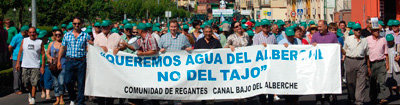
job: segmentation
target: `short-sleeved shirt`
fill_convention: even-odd
[[[133,35],[132,36],[128,41],[128,38],[126,34],[125,34],[121,36],[121,39],[128,43],[129,44],[131,44],[135,43],[138,38],[137,36]],[[135,54],[136,51],[132,50],[128,48],[127,47],[124,51],[123,49],[123,52],[132,53],[130,54]],[[133,43],[129,43],[130,41],[131,40],[135,40],[130,42],[132,42]]]
[[[388,54],[388,48],[386,39],[383,37],[379,36],[378,39],[374,39],[374,36],[371,35],[367,37],[368,51],[368,53],[370,61],[384,60],[386,58],[385,54]]]
[[[296,38],[294,38],[294,42],[292,43],[287,40],[287,38],[283,39],[277,44],[283,44],[287,43],[289,45],[302,45],[302,43],[300,39]]]
[[[88,41],[91,39],[90,35],[82,31],[76,39],[72,31],[68,31],[63,38],[62,45],[67,47],[66,56],[66,57],[75,58],[81,58],[86,56],[87,50],[86,52],[87,45],[87,41]]]
[[[97,37],[94,41],[94,45],[99,46],[104,46],[108,48],[106,49],[113,50],[119,47],[119,43],[123,41],[121,38],[121,36],[117,33],[109,33],[108,38],[105,34],[101,33],[100,35],[99,33]]]
[[[210,43],[207,43],[204,37],[200,39],[195,43],[194,48],[197,49],[209,49],[222,48],[221,43],[216,39],[212,37],[211,38],[209,42]]]
[[[149,34],[147,34],[146,37],[142,37],[137,40],[137,42],[136,42],[139,47],[138,50],[145,52],[153,50],[158,50],[158,47],[156,39],[151,35]]]
[[[318,43],[338,43],[337,35],[331,32],[328,32],[324,35],[320,34],[322,33],[316,32],[312,37],[311,43],[315,43],[313,42]]]
[[[175,37],[172,36],[170,32],[162,36],[161,37],[159,47],[160,49],[165,48],[167,52],[168,51],[175,51],[184,50],[189,47],[191,47],[191,45],[188,40],[188,39],[185,35],[178,33],[177,33]]]
[[[235,33],[233,34],[232,34],[227,38],[227,42],[226,42],[225,46],[229,46],[231,45],[237,47],[239,47],[248,46],[250,39],[248,35],[246,34],[248,33],[244,33],[242,34],[244,35],[240,36]]]
[[[268,35],[264,35],[264,32],[260,31],[262,32],[260,32],[254,36],[252,40],[253,40],[253,45],[261,45],[262,43],[271,44],[276,44],[276,40],[275,36],[271,33],[268,33]]]
[[[12,46],[14,48],[12,56],[13,56],[12,58],[13,60],[17,60],[18,58],[18,54],[20,49],[21,43],[24,37],[20,34],[22,33],[20,33],[18,34],[12,38],[11,43],[10,41],[10,46]],[[20,60],[22,60],[22,56],[23,58],[22,54]]]
[[[345,55],[349,57],[352,57],[363,58],[367,55],[368,49],[368,45],[367,40],[366,38],[362,38],[359,40],[356,39],[354,35],[346,37],[346,38],[344,42],[343,48],[346,53]]]
[[[18,30],[14,27],[10,27],[7,31],[8,33],[7,44],[11,44],[10,43],[13,37],[17,34],[18,34]],[[5,26],[4,28],[6,29]]]

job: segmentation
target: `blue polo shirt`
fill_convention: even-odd
[[[10,43],[10,45],[14,48],[12,56],[13,56],[12,58],[13,60],[17,60],[18,58],[18,54],[20,49],[21,43],[24,37],[23,37],[21,33],[19,33],[15,35],[12,39]],[[21,56],[20,60],[22,60],[22,53]]]

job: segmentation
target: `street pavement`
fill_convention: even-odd
[[[20,94],[22,95],[17,95],[13,93],[2,97],[0,99],[0,105],[28,105],[28,93]],[[305,95],[307,96],[302,96],[299,98],[300,102],[299,101],[300,105],[312,105],[316,104],[315,101],[315,96],[313,95]],[[55,102],[55,97],[53,96],[51,100],[47,100],[40,98],[42,92],[38,92],[36,96],[36,104],[39,105],[52,105],[53,102]],[[348,104],[346,89],[343,89],[343,94],[341,94],[337,95],[338,99],[337,105],[344,105]],[[235,100],[218,100],[214,101],[214,105],[235,105]],[[260,104],[257,97],[252,97],[254,98],[247,98],[244,102],[244,104],[249,105],[260,105]],[[399,96],[392,96],[392,97],[389,104],[396,105],[400,105],[400,100]],[[200,101],[182,101],[182,105],[201,105]],[[114,104],[119,105],[128,105],[127,100],[116,100],[115,99]],[[285,103],[283,98],[281,95],[281,99],[277,101],[275,101],[275,105],[285,105]],[[89,105],[98,105],[94,101],[90,101],[86,100],[86,104]],[[173,102],[164,102],[166,101],[162,102],[162,105],[167,105],[171,104],[172,105]],[[66,105],[69,105],[69,101],[67,96],[66,99]],[[151,105],[149,101],[148,101],[144,103],[147,105]],[[52,91],[51,95],[54,95]]]

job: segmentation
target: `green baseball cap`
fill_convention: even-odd
[[[69,25],[71,24],[67,25],[66,29],[67,28],[68,29],[72,29],[73,27],[73,25]]]
[[[256,22],[255,25],[255,27],[258,27],[262,25],[260,22]]]
[[[119,25],[119,29],[123,29],[125,28],[121,25]]]
[[[203,24],[199,27],[203,28],[207,25],[205,24]]]
[[[154,27],[153,26],[152,31],[160,31],[162,30],[158,27]]]
[[[132,23],[132,26],[137,26],[137,24],[136,23]]]
[[[119,32],[118,28],[112,28],[111,32],[114,33],[118,33]]]
[[[248,21],[246,19],[242,19],[241,22],[242,23],[244,23]]]
[[[25,25],[21,27],[21,31],[28,31],[29,30],[29,26]]]
[[[128,23],[128,19],[127,21],[126,19],[122,21],[122,24],[127,24]]]
[[[290,28],[287,28],[285,31],[286,36],[294,36],[295,34],[294,29]]]
[[[69,25],[73,25],[72,22],[69,22],[68,26]]]
[[[254,36],[254,32],[251,30],[247,30],[249,31],[246,31],[249,36]]]
[[[393,20],[391,19],[389,20],[388,21],[387,26],[393,26]]]
[[[65,24],[61,24],[61,25],[62,28],[66,28],[67,25]]]
[[[394,40],[394,36],[392,34],[388,34],[387,36],[386,34],[386,40],[389,41],[393,41]]]
[[[146,23],[146,28],[151,28],[152,26],[152,24],[150,23]]]
[[[249,28],[244,24],[243,24],[240,26],[244,29],[245,29]]]
[[[396,26],[400,25],[400,21],[398,20],[393,20],[392,26]]]
[[[160,23],[155,23],[154,25],[155,27],[159,27],[160,25]],[[190,22],[189,24],[191,24]]]
[[[378,23],[382,26],[384,26],[385,25],[383,21],[379,20]]]
[[[86,30],[87,29],[92,29],[94,27],[90,26],[87,26]]]
[[[311,25],[315,25],[315,22],[314,21],[310,21],[309,24]]]
[[[189,26],[187,25],[183,25],[183,29],[189,29]]]
[[[128,23],[124,25],[124,29],[132,29],[133,28],[132,24]]]
[[[350,21],[351,22],[348,22],[347,26],[348,28],[352,28],[355,23]]]
[[[99,22],[95,22],[94,26],[97,27],[101,27],[101,23]]]
[[[58,26],[53,26],[52,31],[59,30]]]
[[[91,33],[92,31],[92,29],[86,29],[85,32],[87,33]]]
[[[36,28],[36,33],[40,33],[40,29],[38,28]]]
[[[106,27],[111,25],[111,22],[108,20],[103,20],[101,24],[101,26]]]
[[[42,38],[47,35],[47,31],[45,30],[40,30],[38,37],[38,38]]]
[[[142,23],[139,23],[137,27],[137,29],[142,30],[146,30],[147,29],[146,24]]]
[[[357,23],[353,25],[352,24],[352,29],[361,29],[361,25]]]
[[[353,30],[350,30],[349,35],[354,35],[354,34]]]

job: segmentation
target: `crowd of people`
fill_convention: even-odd
[[[279,20],[271,20],[265,19],[257,20],[246,18],[229,21],[222,21],[213,19],[207,20],[201,20],[179,21],[175,20],[159,23],[146,20],[130,23],[127,19],[120,22],[114,22],[107,20],[91,23],[85,22],[79,18],[75,18],[68,24],[53,27],[51,32],[26,25],[18,29],[14,26],[12,20],[5,19],[5,28],[0,21],[1,48],[9,49],[0,53],[1,58],[9,57],[13,65],[13,88],[16,94],[29,92],[28,104],[35,104],[36,91],[40,86],[41,98],[51,99],[50,90],[54,90],[56,101],[53,105],[65,105],[64,94],[67,93],[72,105],[74,104],[83,105],[86,99],[93,100],[92,96],[84,97],[87,45],[91,44],[99,47],[105,52],[116,54],[121,51],[141,56],[150,56],[160,53],[184,50],[189,51],[196,49],[209,49],[228,48],[234,52],[235,48],[256,45],[281,45],[287,47],[291,45],[314,45],[326,43],[337,44],[341,45],[341,56],[343,83],[345,83],[348,91],[348,99],[351,104],[387,103],[390,95],[399,95],[399,77],[400,43],[399,28],[400,22],[396,20],[389,20],[385,26],[384,21],[379,21],[379,27],[372,25],[370,20],[365,21],[366,25],[363,29],[360,22],[347,22],[343,21],[328,23],[324,20],[301,22],[295,22]],[[270,104],[282,96],[288,104],[298,105],[299,95],[277,95],[258,95],[260,101],[263,105]],[[335,103],[338,97],[333,94],[315,95],[317,104]],[[100,100],[99,104],[113,104],[115,99],[104,97],[95,97]],[[143,104],[143,100],[137,99],[128,99],[129,103],[138,105]],[[154,101],[153,104],[159,104],[159,101]],[[205,104],[206,100],[201,102]]]

